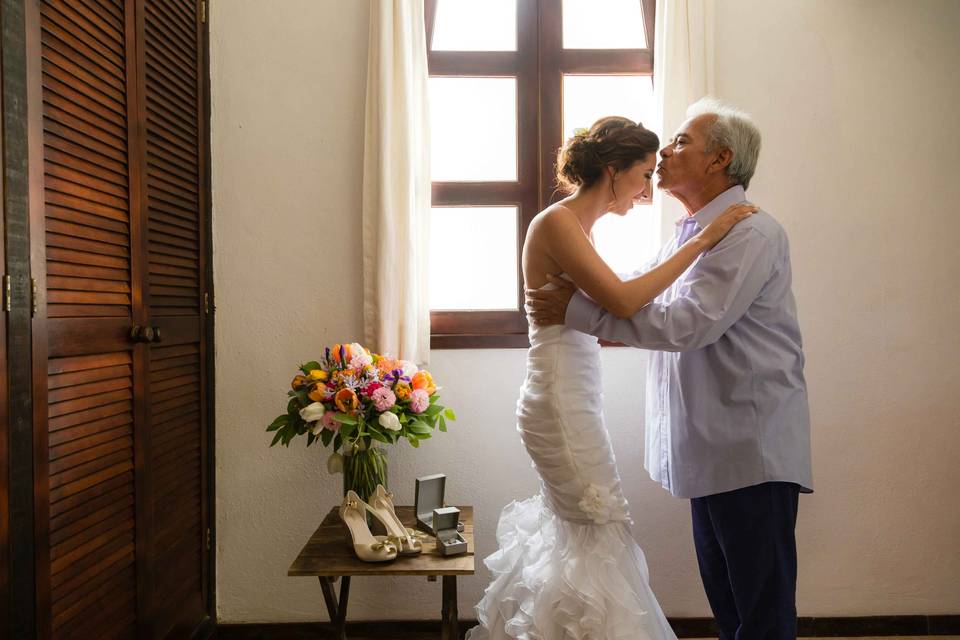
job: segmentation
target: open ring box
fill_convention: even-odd
[[[436,548],[440,555],[456,555],[467,551],[467,542],[460,534],[463,525],[459,521],[460,510],[455,507],[444,507],[445,474],[437,474],[416,478],[415,508],[418,529],[428,532],[436,537]]]

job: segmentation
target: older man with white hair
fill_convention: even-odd
[[[795,526],[800,492],[812,492],[809,415],[801,340],[791,282],[791,267],[787,237],[779,222],[761,210],[735,226],[717,246],[704,254],[675,284],[630,319],[617,318],[563,280],[551,279],[558,289],[527,290],[527,306],[536,324],[562,324],[607,340],[651,350],[647,382],[645,467],[651,475],[675,496],[690,499],[694,541],[703,584],[723,639],[796,638],[796,562]],[[678,223],[676,234],[644,272],[668,256],[733,204],[746,201],[745,193],[756,167],[762,137],[749,116],[711,98],[691,105],[687,119],[660,153],[658,186],[683,204],[689,215]]]

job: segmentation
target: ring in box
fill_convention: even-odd
[[[467,542],[460,534],[458,529],[460,509],[453,507],[442,507],[434,510],[432,519],[436,532],[436,548],[442,556],[461,554],[467,551]]]
[[[417,527],[431,534],[436,535],[433,520],[433,514],[435,509],[443,508],[444,504],[445,477],[444,473],[416,478],[415,508]]]

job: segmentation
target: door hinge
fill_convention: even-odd
[[[35,279],[31,278],[31,317],[34,317],[36,314],[38,303],[38,288],[37,283]]]
[[[211,542],[212,538],[211,529],[207,527],[206,534],[206,548],[208,551],[211,550]]]
[[[211,311],[215,311],[215,305],[211,304],[210,297],[209,293],[204,293],[203,298],[203,311],[204,315],[210,315]]]
[[[200,1],[200,11],[201,23],[206,23],[207,19],[207,5],[206,1]]]
[[[3,311],[8,312],[12,311],[12,290],[11,275],[3,275]]]

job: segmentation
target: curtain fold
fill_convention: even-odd
[[[684,120],[687,107],[698,99],[714,92],[714,0],[657,0],[654,51],[654,123],[661,138],[661,143],[665,144]],[[686,214],[680,203],[657,189],[654,195],[654,206],[660,217],[662,241],[674,235],[676,221]]]
[[[363,263],[363,318],[365,347],[424,365],[429,359],[430,325],[427,269],[431,195],[429,151],[428,74],[423,0],[371,0],[368,69],[366,96],[362,211]]]

